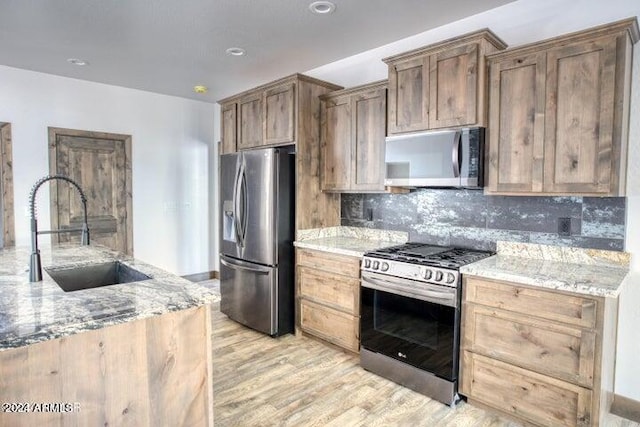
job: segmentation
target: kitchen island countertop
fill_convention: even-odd
[[[202,284],[194,283],[146,263],[99,246],[54,246],[41,249],[44,280],[30,284],[28,268],[30,250],[24,247],[0,249],[0,351],[32,344],[131,321],[218,302],[219,298],[214,289]],[[118,260],[152,278],[148,280],[69,292],[64,292],[52,279],[44,268],[49,267],[75,266],[105,262]]]

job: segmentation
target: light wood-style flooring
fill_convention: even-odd
[[[351,355],[310,338],[288,335],[274,339],[252,330],[230,320],[217,310],[213,310],[213,374],[214,422],[216,427],[259,426],[368,426],[489,427],[518,427],[518,424],[463,402],[459,403],[454,409],[362,369],[357,356]],[[606,427],[640,427],[637,423],[612,416]]]

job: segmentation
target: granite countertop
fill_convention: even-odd
[[[41,248],[43,278],[41,282],[29,283],[28,274],[29,248],[8,248],[0,250],[0,351],[118,324],[219,301],[219,296],[208,286],[191,282],[146,263],[99,246],[55,246],[51,248]],[[51,278],[44,268],[81,265],[104,262],[118,260],[150,276],[150,280],[69,292],[64,292]]]
[[[551,289],[604,297],[617,297],[620,293],[629,269],[629,253],[576,248],[568,248],[511,242],[498,242],[496,255],[465,266],[460,269],[461,273],[470,275]]]
[[[319,229],[302,230],[298,231],[294,245],[299,248],[311,249],[343,255],[358,257],[362,257],[365,252],[390,246],[398,245],[404,243],[408,240],[408,233],[402,232],[352,227],[339,226]]]

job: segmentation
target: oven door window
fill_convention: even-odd
[[[455,308],[368,288],[362,288],[361,321],[361,345],[368,350],[374,351],[407,363],[451,381],[457,379],[458,347],[458,335],[456,325],[459,319],[459,312]]]

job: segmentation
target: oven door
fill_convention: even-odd
[[[450,381],[455,381],[457,377],[459,352],[459,323],[460,315],[457,288],[434,285],[367,272],[363,272],[361,292],[361,346],[367,349],[407,363]]]

